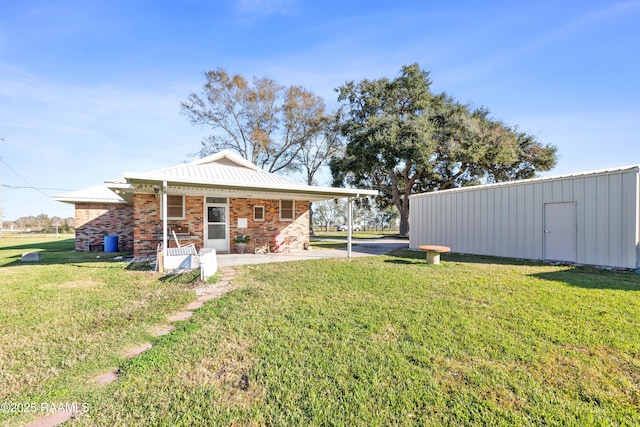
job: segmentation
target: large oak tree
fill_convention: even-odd
[[[477,184],[535,177],[536,171],[550,170],[556,164],[556,147],[549,145],[543,145],[534,137],[491,117],[486,109],[475,109],[468,105],[460,104],[445,94],[433,94],[430,90],[429,74],[417,65],[403,66],[400,75],[394,79],[363,80],[359,82],[350,81],[338,88],[339,100],[343,105],[345,117],[341,130],[347,141],[344,156],[335,156],[330,162],[335,185],[349,184],[380,190],[376,201],[382,206],[396,205],[400,213],[400,235],[409,233],[409,198],[411,194]]]

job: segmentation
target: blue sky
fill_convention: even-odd
[[[247,76],[269,77],[287,85],[301,85],[323,97],[330,108],[338,106],[334,89],[347,81],[396,76],[402,65],[417,63],[431,73],[433,92],[446,92],[460,101],[489,108],[493,116],[537,136],[541,142],[557,145],[560,157],[556,168],[546,176],[640,164],[640,1],[457,1],[451,2],[417,1],[206,0],[0,1],[0,138],[2,208],[5,221],[28,215],[73,216],[73,207],[51,200],[49,196],[94,185],[122,176],[123,171],[144,172],[181,163],[198,150],[207,129],[191,125],[180,112],[180,103],[203,84],[202,72],[219,67]]]

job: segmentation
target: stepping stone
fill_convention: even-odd
[[[158,329],[152,333],[153,335],[157,337],[166,335],[172,332],[175,328],[173,325],[167,325]]]
[[[188,311],[189,310],[194,310],[200,308],[204,305],[204,302],[200,301],[196,301],[192,302],[186,307]]]
[[[152,344],[148,342],[147,342],[138,347],[135,348],[126,354],[125,357],[127,360],[139,355],[144,352],[152,348]]]
[[[116,370],[104,373],[96,377],[95,380],[97,383],[103,385],[111,383],[117,380],[118,379],[117,375],[119,371],[117,368]]]
[[[185,311],[183,312],[179,312],[172,315],[168,316],[168,320],[171,322],[186,320],[192,316],[194,312],[189,311]]]
[[[42,417],[35,421],[27,425],[27,427],[52,427],[57,426],[68,421],[74,416],[75,412],[73,411],[58,411]]]
[[[221,294],[208,293],[208,294],[198,297],[196,301],[203,302],[203,303],[219,297],[220,295]]]
[[[215,293],[227,288],[229,284],[225,284],[221,286],[212,286],[208,288],[202,290],[202,294]]]

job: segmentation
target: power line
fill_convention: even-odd
[[[34,189],[44,195],[45,197],[50,198],[50,195],[47,194],[42,191],[29,182],[19,174],[1,157],[0,158],[0,162],[4,163],[7,168],[12,171],[15,175],[28,185],[30,189],[31,188]]]
[[[5,184],[1,184],[2,187],[10,189],[33,189],[37,190],[54,191],[74,191],[69,189],[51,188],[43,187],[23,186],[18,186]]]

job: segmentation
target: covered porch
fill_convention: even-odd
[[[132,203],[134,219],[133,244],[134,256],[147,256],[155,254],[159,248],[169,248],[173,246],[193,245],[196,250],[212,249],[219,253],[236,253],[242,240],[248,240],[246,250],[255,253],[273,253],[305,249],[309,245],[310,204],[316,201],[347,198],[351,216],[353,199],[375,195],[377,191],[356,189],[310,186],[280,176],[268,173],[233,153],[225,151],[193,162],[149,173],[125,173],[123,180],[114,181],[108,187]],[[351,229],[348,235],[348,256],[351,254]]]

